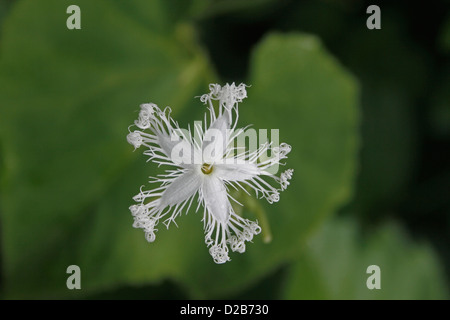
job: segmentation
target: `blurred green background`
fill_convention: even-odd
[[[450,21],[449,1],[428,1],[426,5],[400,1],[380,2],[381,30],[368,30],[366,9],[373,1],[208,0],[104,0],[88,1],[42,0],[0,0],[0,299],[422,299],[448,299],[450,278]],[[262,200],[244,209],[242,215],[255,220],[255,209],[265,212],[274,238],[268,245],[258,235],[242,255],[234,253],[225,265],[214,264],[203,241],[202,212],[191,212],[178,218],[179,228],[159,228],[156,241],[148,245],[141,230],[133,229],[129,207],[140,186],[147,184],[148,176],[162,172],[126,142],[127,129],[137,116],[140,103],[151,102],[172,107],[174,118],[183,126],[202,118],[205,108],[196,97],[208,91],[208,83],[246,82],[249,96],[240,106],[240,126],[251,124],[257,129],[280,129],[280,140],[293,146],[286,165],[296,171],[290,187],[282,193],[280,203],[269,205]],[[67,268],[72,263],[81,267],[81,290],[66,289]],[[81,30],[68,30],[66,8],[73,3],[81,8]],[[381,272],[381,290],[369,290],[366,285],[368,265],[379,265]]]

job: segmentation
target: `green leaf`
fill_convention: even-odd
[[[252,123],[256,129],[279,129],[280,141],[293,145],[285,168],[295,168],[294,177],[288,189],[282,193],[280,202],[270,205],[260,200],[270,224],[273,240],[268,244],[262,243],[262,237],[256,237],[253,244],[249,244],[244,255],[231,255],[232,261],[223,266],[213,266],[206,260],[202,269],[196,264],[189,265],[186,281],[191,289],[196,288],[196,293],[201,297],[223,296],[226,292],[236,292],[249,283],[254,283],[264,275],[274,270],[297,255],[312,232],[350,196],[353,182],[357,149],[358,99],[356,82],[352,76],[340,66],[338,62],[326,52],[318,39],[310,35],[298,34],[272,34],[263,39],[253,52],[249,78],[246,83],[252,86],[247,89],[249,98],[240,105],[240,124],[245,125]],[[251,218],[256,216],[244,210],[244,214]]]
[[[127,128],[136,118],[139,103],[152,101],[162,106],[171,105],[175,119],[184,124],[203,117],[204,108],[194,96],[207,91],[205,80],[211,78],[212,73],[204,56],[195,43],[189,23],[183,18],[172,19],[163,4],[155,22],[146,13],[146,1],[135,1],[125,4],[119,1],[78,1],[82,14],[82,30],[68,30],[65,26],[69,1],[19,1],[5,22],[0,67],[0,135],[3,154],[1,208],[5,285],[4,292],[8,298],[83,297],[121,285],[138,286],[168,279],[181,285],[193,297],[211,298],[242,290],[297,255],[302,246],[317,226],[350,196],[355,167],[358,119],[356,81],[326,51],[315,37],[300,34],[267,36],[255,50],[248,81],[250,98],[241,105],[241,126],[253,123],[257,128],[280,129],[280,139],[294,146],[287,165],[296,170],[290,188],[282,194],[280,202],[274,205],[262,204],[272,228],[273,242],[264,244],[260,235],[243,255],[232,254],[232,261],[224,265],[214,264],[204,243],[202,211],[181,216],[177,221],[179,228],[159,229],[156,242],[148,245],[142,232],[131,227],[132,221],[128,208],[133,202],[131,198],[148,179],[160,171],[126,143]],[[73,263],[81,267],[82,291],[69,291],[66,287],[66,268]],[[248,210],[242,214],[254,219],[254,214]]]
[[[186,105],[191,105],[198,90],[207,86],[206,77],[209,73],[207,62],[193,41],[192,28],[187,24],[173,25],[170,32],[162,33],[158,28],[143,24],[140,20],[120,8],[121,1],[77,1],[81,11],[81,30],[66,29],[67,9],[72,1],[46,1],[18,1],[5,21],[0,70],[1,143],[4,155],[2,173],[2,234],[6,293],[11,297],[50,295],[56,292],[65,292],[66,266],[79,263],[83,271],[83,287],[87,289],[101,283],[120,281],[120,265],[109,265],[109,255],[119,260],[120,248],[113,244],[131,227],[127,208],[134,189],[144,182],[150,171],[143,170],[140,177],[131,174],[138,171],[133,159],[142,159],[126,142],[127,128],[135,118],[140,103],[152,101],[162,106],[171,105],[175,114],[179,114]],[[157,1],[135,1],[141,11],[150,11]],[[123,201],[113,208],[109,207],[111,196],[116,193],[123,197]],[[123,188],[117,184],[130,175],[136,178]],[[95,223],[102,217],[106,218],[99,226]],[[161,13],[160,20],[169,18]]]
[[[357,223],[349,218],[340,218],[331,221],[322,227],[320,231],[308,244],[307,248],[301,257],[294,265],[286,282],[285,299],[416,299],[444,299],[448,298],[444,275],[436,255],[429,245],[412,241],[404,231],[395,222],[388,223],[374,230],[362,233],[359,229]],[[380,289],[368,289],[366,282],[375,272],[367,272],[367,268],[372,265],[380,267]]]

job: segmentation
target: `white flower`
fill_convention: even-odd
[[[224,263],[230,259],[228,255],[229,248],[240,253],[245,252],[246,246],[245,242],[250,241],[262,230],[257,222],[243,218],[234,212],[230,200],[237,202],[229,193],[230,187],[237,190],[241,189],[248,193],[247,189],[253,189],[259,198],[264,197],[270,204],[279,200],[279,192],[286,189],[294,171],[289,168],[278,177],[271,173],[269,169],[280,164],[281,160],[286,158],[291,149],[289,145],[283,143],[273,148],[271,143],[265,143],[256,150],[244,150],[234,146],[237,138],[244,133],[244,129],[236,129],[238,114],[238,105],[247,96],[246,87],[243,83],[237,86],[233,83],[222,87],[217,84],[210,84],[210,93],[202,95],[200,99],[209,108],[209,122],[205,119],[204,128],[196,122],[192,133],[190,129],[182,131],[170,115],[171,110],[168,106],[163,110],[154,104],[142,104],[138,119],[134,123],[140,129],[129,133],[126,140],[136,148],[145,147],[144,153],[152,161],[160,165],[167,165],[171,167],[165,174],[152,178],[150,182],[160,184],[152,190],[141,190],[133,199],[138,203],[129,207],[134,219],[133,227],[144,229],[146,240],[152,243],[155,239],[156,226],[162,218],[167,228],[183,212],[187,212],[197,197],[197,210],[202,205],[204,209],[203,219],[205,234],[205,242],[211,255],[216,263]],[[218,101],[218,114],[214,109],[213,101]],[[272,186],[267,180],[276,181],[277,187]],[[267,152],[271,150],[271,157],[266,157]]]

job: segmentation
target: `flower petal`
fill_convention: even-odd
[[[202,149],[203,157],[203,162],[209,163],[213,163],[219,159],[221,159],[227,150],[228,140],[229,142],[228,136],[231,123],[230,120],[230,114],[227,110],[215,120],[212,124],[206,131],[203,137]]]
[[[249,180],[258,175],[261,174],[261,171],[256,164],[250,163],[234,164],[228,164],[218,164],[214,165],[214,175],[221,179],[225,181],[240,181]]]
[[[181,130],[171,116],[171,110],[168,106],[162,111],[156,104],[150,103],[146,103],[141,105],[138,121],[137,119],[134,124],[140,129],[130,133],[127,137],[128,142],[138,149],[142,144],[148,148],[143,154],[150,156],[150,160],[160,164],[180,166],[185,168],[194,163],[194,159],[199,159],[201,155],[199,150],[195,147],[191,141],[191,135],[189,130]]]
[[[158,139],[161,148],[166,155],[173,163],[182,167],[187,168],[191,165],[196,164],[201,164],[201,161],[196,159],[202,159],[199,151],[191,142],[186,139],[182,137],[178,139],[174,137],[170,138],[166,136],[159,136]]]
[[[209,212],[216,220],[222,224],[226,224],[228,221],[230,215],[231,205],[228,199],[226,189],[224,183],[215,176],[211,175],[203,177],[202,192],[202,196],[206,207]]]
[[[164,208],[168,206],[173,206],[179,204],[193,196],[200,188],[202,182],[202,178],[198,171],[194,169],[189,169],[173,180],[167,188],[163,193],[161,197],[160,204],[160,208]]]

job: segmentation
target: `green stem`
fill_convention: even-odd
[[[264,243],[270,243],[272,240],[272,236],[270,226],[270,224],[267,217],[266,212],[262,205],[255,199],[251,197],[247,196],[246,195],[245,203],[249,209],[250,210],[255,213],[256,216],[260,226],[262,230],[262,234]]]
[[[243,206],[256,215],[258,222],[262,230],[263,242],[266,243],[270,243],[272,239],[272,236],[269,222],[264,208],[258,200],[246,194],[239,190],[238,194],[233,195],[237,200],[243,204]],[[233,207],[236,214],[242,216],[242,206],[238,205],[235,206],[233,202]]]

